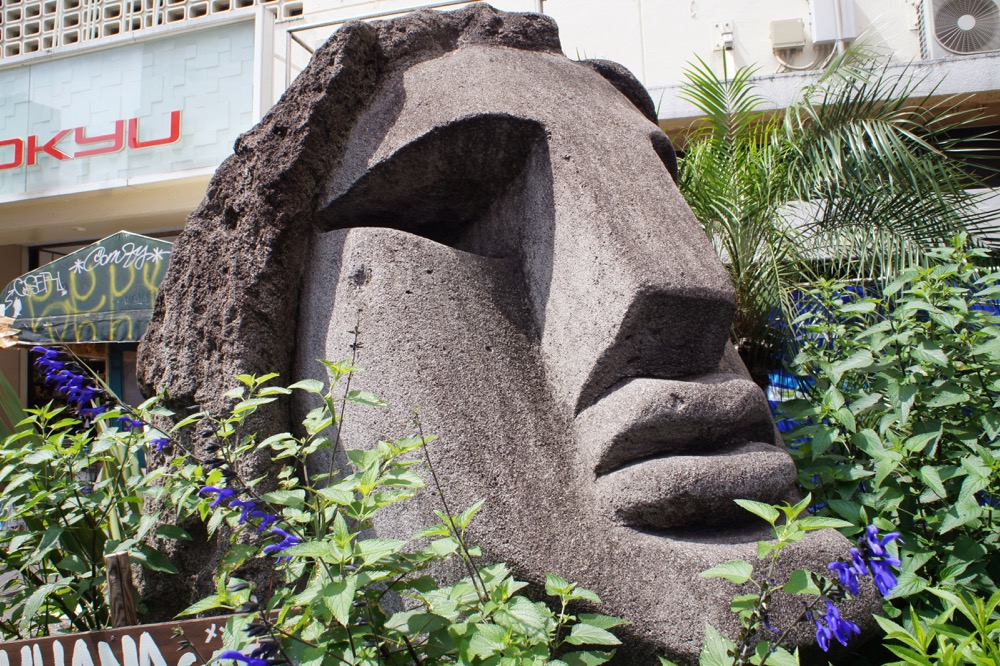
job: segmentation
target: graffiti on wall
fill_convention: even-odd
[[[160,283],[166,270],[172,243],[125,232],[120,232],[14,279],[0,294],[0,317],[11,317],[20,341],[33,343],[120,342],[137,341],[145,332]]]

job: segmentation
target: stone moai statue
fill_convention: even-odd
[[[355,449],[412,432],[412,408],[437,439],[429,450],[452,508],[487,500],[470,533],[488,560],[506,561],[535,583],[550,571],[596,591],[605,602],[602,612],[629,619],[620,663],[655,663],[655,653],[690,661],[697,653],[707,623],[733,631],[730,583],[699,578],[698,572],[730,559],[755,559],[755,541],[763,533],[732,500],[780,501],[794,496],[795,468],[777,436],[767,403],[728,342],[735,298],[728,276],[675,184],[676,160],[644,87],[624,68],[605,61],[570,61],[561,51],[555,23],[543,15],[504,13],[482,4],[450,13],[422,11],[389,21],[346,24],[331,38],[257,127],[241,137],[178,241],[139,360],[146,392],[164,392],[174,404],[212,405],[238,373],[279,371],[288,381],[325,375],[316,359],[347,357],[356,321],[361,321],[360,385],[386,399],[389,410],[356,410],[345,419],[344,445]],[[832,531],[815,535],[787,557],[787,570],[803,566],[819,571],[846,551],[847,541]],[[380,535],[405,537],[431,521],[439,500],[429,493],[375,526]],[[196,553],[176,553],[192,590],[210,590],[211,543]],[[278,405],[257,422],[266,434],[290,429],[309,406],[304,401]],[[244,460],[249,473],[267,472],[269,460]]]

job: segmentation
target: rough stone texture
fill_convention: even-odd
[[[441,436],[429,451],[453,508],[488,499],[473,535],[489,558],[505,560],[534,582],[550,570],[596,590],[607,601],[604,611],[632,620],[619,663],[655,663],[654,653],[691,661],[704,634],[704,622],[732,630],[730,584],[698,578],[697,572],[728,559],[753,559],[760,528],[732,509],[734,497],[776,501],[793,493],[794,468],[778,442],[766,405],[726,341],[734,308],[732,285],[674,184],[677,164],[668,140],[648,118],[653,104],[625,69],[606,63],[577,64],[561,56],[555,25],[546,17],[502,13],[481,4],[446,15],[424,11],[396,20],[342,27],[259,126],[241,138],[178,242],[140,358],[145,391],[165,390],[174,403],[212,406],[235,373],[277,371],[291,379],[324,374],[316,359],[346,357],[355,322],[363,321],[360,385],[387,398],[389,410],[356,410],[345,419],[344,442],[353,449],[412,431],[410,409],[419,408],[425,428]],[[820,569],[847,550],[847,542],[833,532],[818,534],[788,556],[787,566]],[[380,534],[406,537],[431,519],[438,500],[430,494],[376,525]],[[264,435],[285,429],[311,405],[304,401],[279,405],[257,423]],[[182,561],[196,588],[202,587],[217,547]],[[847,608],[860,618],[875,605],[870,594]],[[246,460],[247,469],[265,471],[268,460]]]

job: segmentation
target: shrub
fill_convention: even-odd
[[[840,517],[856,526],[844,531],[852,536],[870,521],[881,529],[899,529],[903,572],[893,597],[912,596],[931,586],[989,595],[996,589],[1000,544],[996,506],[1000,493],[997,435],[1000,431],[1000,327],[993,303],[1000,293],[999,274],[979,269],[987,255],[966,247],[962,237],[936,251],[931,266],[912,268],[883,288],[823,281],[802,298],[804,313],[797,318],[802,347],[790,370],[810,386],[808,399],[791,400],[781,408],[785,416],[799,424],[785,437],[799,468],[799,483],[815,497],[815,515]],[[920,609],[940,608],[939,596],[926,595],[910,600]]]
[[[230,536],[230,546],[217,577],[217,592],[188,608],[186,615],[221,609],[241,614],[228,620],[225,650],[218,658],[255,666],[287,662],[308,666],[327,664],[560,664],[567,666],[604,663],[614,654],[605,649],[620,643],[608,630],[624,622],[615,618],[571,610],[571,602],[600,603],[596,594],[550,574],[544,590],[554,601],[552,608],[522,595],[527,583],[516,580],[504,564],[476,567],[477,549],[466,543],[465,531],[482,503],[451,514],[440,486],[433,489],[443,499],[438,523],[416,532],[410,540],[367,537],[380,510],[424,491],[425,480],[418,470],[422,464],[433,474],[423,432],[394,441],[380,441],[368,450],[340,450],[338,431],[347,404],[379,407],[383,402],[368,391],[338,387],[356,371],[348,362],[324,362],[330,374],[330,384],[307,379],[287,388],[268,385],[275,375],[237,377],[242,385],[226,394],[235,403],[229,413],[218,418],[202,412],[179,421],[166,451],[174,453],[171,476],[161,497],[179,512],[198,511],[212,534]],[[303,419],[303,436],[282,433],[258,442],[246,419],[262,406],[296,390],[316,395],[320,404]],[[251,449],[283,462],[275,491],[259,491],[258,480],[240,478],[233,462]],[[237,576],[241,566],[260,556],[271,560],[280,582],[269,599],[259,599],[252,583]],[[469,576],[452,584],[441,585],[427,573],[430,565],[458,558]],[[181,446],[185,429],[193,429],[210,460],[199,460]],[[332,463],[328,470],[317,470],[308,457],[325,449]]]
[[[89,380],[83,369],[58,351],[43,349],[39,362],[49,381],[69,403],[30,409],[15,433],[3,439],[0,451],[0,571],[13,574],[3,582],[3,618],[0,622],[0,637],[7,639],[36,638],[67,628],[84,631],[107,628],[111,612],[105,597],[105,554],[129,550],[132,560],[160,570],[172,570],[171,564],[141,540],[156,526],[158,515],[143,515],[141,497],[147,482],[138,463],[140,452],[155,431],[144,432],[140,421],[108,405],[108,395]]]

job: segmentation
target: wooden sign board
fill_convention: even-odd
[[[223,646],[222,635],[228,616],[211,618],[177,621],[92,632],[61,635],[38,639],[0,643],[0,666],[202,666],[211,660],[212,654]],[[180,626],[185,637],[194,647],[181,648],[180,639],[173,631]]]

